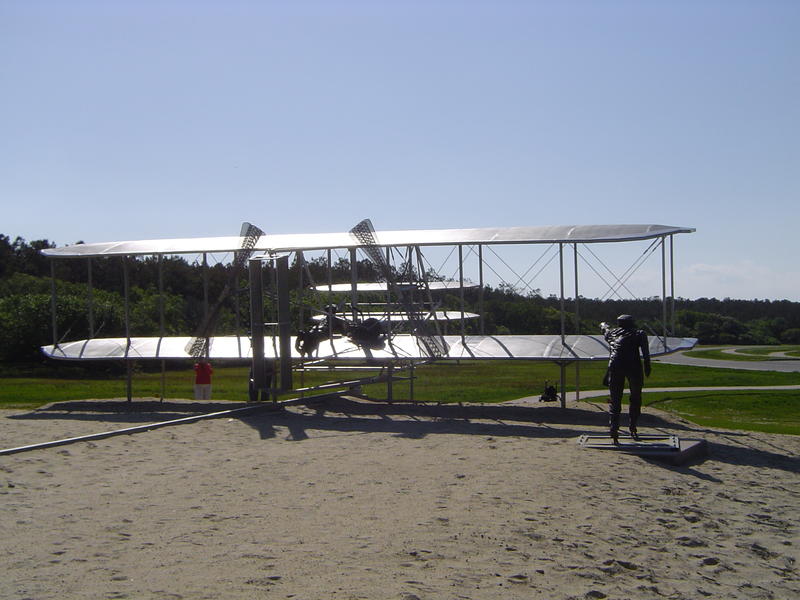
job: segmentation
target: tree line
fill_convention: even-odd
[[[126,314],[132,336],[192,335],[203,318],[206,305],[213,304],[227,284],[233,289],[220,311],[215,333],[221,335],[249,332],[249,301],[246,272],[235,278],[230,264],[205,265],[177,256],[128,258],[123,269],[121,258],[106,258],[49,260],[39,251],[56,246],[48,240],[28,241],[0,234],[0,362],[29,361],[39,358],[39,347],[53,342],[52,299],[55,290],[57,341],[81,339],[92,336],[123,337],[126,332]],[[755,344],[800,343],[800,302],[703,298],[695,300],[675,299],[674,335],[698,338],[702,344]],[[560,298],[521,293],[502,285],[498,287],[469,288],[464,291],[464,309],[476,313],[482,305],[485,334],[559,334],[562,328]],[[620,313],[635,314],[638,324],[653,334],[662,334],[662,299],[601,300],[581,297],[577,303],[578,321],[574,299],[565,300],[565,332],[599,333],[598,322],[612,320]],[[349,260],[340,258],[330,269],[322,258],[298,266],[296,258],[289,275],[293,306],[303,308],[293,311],[294,330],[308,326],[308,317],[329,300],[326,294],[309,293],[301,284],[351,281]],[[377,280],[381,277],[373,263],[364,259],[356,264],[360,280]],[[459,310],[462,304],[459,292],[436,295],[442,309]],[[359,294],[360,302],[381,302],[383,295]],[[475,320],[465,322],[466,333],[478,333],[479,323]],[[268,313],[274,304],[274,298],[268,292],[264,298]],[[461,324],[450,324],[449,333],[459,333]],[[265,266],[265,280],[269,282],[274,274]],[[409,269],[411,265],[400,265],[396,274]],[[127,306],[125,300],[126,278],[128,293]]]

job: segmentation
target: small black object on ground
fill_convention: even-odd
[[[541,402],[553,402],[558,401],[559,398],[557,388],[548,381],[545,381],[545,385],[543,394],[539,397]]]

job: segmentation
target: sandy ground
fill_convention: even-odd
[[[603,431],[605,417],[598,406],[572,402],[566,411],[550,405],[520,402],[489,407],[388,405],[344,399],[317,405],[208,421],[0,457],[0,598],[207,598],[388,599],[465,598],[800,598],[798,514],[800,505],[800,437],[703,429],[651,410],[643,418],[643,429],[709,441],[709,457],[678,468],[613,450],[584,450],[576,444],[579,434]],[[1,411],[0,424],[3,448],[129,426],[228,407],[223,403],[200,406],[187,402],[139,405],[140,413],[118,412],[119,403],[83,402],[32,411]]]

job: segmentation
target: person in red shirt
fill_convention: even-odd
[[[211,377],[213,370],[210,364],[206,360],[201,359],[194,365],[195,377],[194,392],[196,400],[211,400]]]

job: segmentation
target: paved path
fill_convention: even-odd
[[[785,372],[800,372],[800,359],[796,360],[764,361],[732,361],[691,357],[687,356],[682,352],[678,352],[673,354],[655,358],[652,361],[668,364],[673,364],[693,366],[724,368],[744,370],[751,370]]]
[[[775,358],[795,360],[800,360],[797,356],[793,356],[788,353],[791,351],[776,351],[770,352],[766,355],[749,352],[747,347],[734,347],[732,348],[721,348],[719,349],[722,353],[749,357],[766,356],[771,358]],[[715,349],[713,348],[703,348],[706,349]]]
[[[645,387],[642,393],[661,392],[686,392],[709,391],[731,391],[760,390],[800,390],[800,384],[796,385],[754,386],[710,386],[688,387]],[[608,396],[608,389],[598,389],[594,390],[580,390],[580,400],[586,400],[597,397]],[[540,402],[539,396],[531,396],[504,403],[505,404],[527,404]],[[566,394],[566,401],[576,401],[576,393],[572,391]]]
[[[790,354],[790,351],[779,351],[775,352],[771,352],[768,356],[775,358],[787,359],[794,360],[800,360],[796,355]]]

